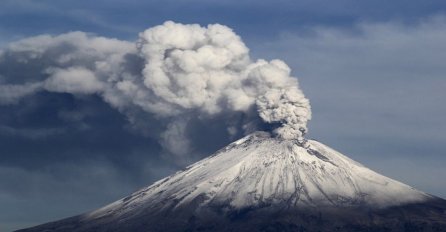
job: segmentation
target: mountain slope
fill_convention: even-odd
[[[405,231],[410,228],[416,231],[446,231],[446,204],[444,200],[429,195],[399,182],[376,173],[360,164],[316,141],[309,141],[302,144],[297,141],[274,138],[265,132],[257,132],[233,143],[222,149],[212,156],[196,163],[183,170],[129,196],[93,212],[60,221],[39,226],[22,231],[260,231],[333,231],[340,229],[344,231]]]

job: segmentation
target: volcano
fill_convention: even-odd
[[[77,232],[98,231],[256,231],[425,231],[446,231],[446,200],[428,194],[375,172],[317,141],[312,140],[304,141],[277,138],[266,132],[256,132],[228,145],[211,156],[202,160],[131,195],[92,212],[18,231],[24,232],[41,231],[73,231]]]

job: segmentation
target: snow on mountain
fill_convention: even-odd
[[[404,184],[379,174],[367,168],[319,142],[313,140],[307,141],[303,145],[295,140],[285,140],[272,137],[267,132],[257,132],[239,140],[220,150],[213,155],[188,167],[184,170],[161,180],[127,197],[84,216],[87,221],[112,215],[117,218],[128,216],[140,210],[165,211],[172,211],[183,206],[194,205],[197,212],[202,208],[213,207],[220,207],[224,211],[236,210],[248,207],[259,207],[281,205],[292,208],[307,207],[343,207],[358,206],[370,208],[382,208],[425,201],[430,200],[431,196]]]
[[[206,231],[210,232],[249,231],[331,232],[384,231],[402,232],[411,231],[435,231],[446,232],[446,201],[419,191],[409,186],[381,175],[316,141],[284,139],[266,132],[257,132],[228,145],[211,156],[198,162],[127,197],[92,212],[22,230],[19,232],[92,232],[118,232],[137,231],[145,232],[166,231]]]

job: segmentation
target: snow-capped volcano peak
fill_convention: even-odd
[[[358,206],[370,208],[378,208],[418,202],[429,199],[429,195],[372,171],[360,164],[316,141],[310,140],[305,142],[305,146],[296,140],[288,140],[271,137],[267,132],[257,132],[228,145],[211,156],[188,167],[184,170],[161,180],[148,187],[137,192],[130,196],[89,214],[90,218],[102,217],[108,214],[125,214],[141,207],[147,207],[160,211],[174,211],[179,208],[192,206],[197,210],[209,207],[216,207],[229,210],[251,207],[281,206],[290,207],[341,207]]]
[[[360,164],[316,141],[310,140],[288,139],[278,136],[274,137],[265,132],[256,132],[228,145],[211,156],[198,162],[131,195],[93,212],[23,230],[27,232],[49,231],[56,232],[87,232],[94,231],[103,232],[114,231],[118,232],[135,231],[210,231],[214,232],[241,231],[320,231],[324,232],[339,231],[351,232],[356,231],[446,231],[446,201],[429,195],[374,172]]]

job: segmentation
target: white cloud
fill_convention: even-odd
[[[284,62],[277,60],[269,62],[263,60],[251,61],[248,49],[239,37],[228,27],[216,24],[205,28],[198,25],[185,25],[167,22],[161,25],[147,30],[140,35],[138,46],[146,61],[143,73],[145,87],[149,89],[148,93],[152,93],[156,102],[166,102],[160,107],[170,106],[173,110],[167,113],[171,115],[194,109],[209,115],[217,114],[226,111],[238,111],[247,112],[251,107],[256,105],[256,100],[268,98],[268,91],[282,91],[294,96],[294,101],[288,101],[286,105],[299,104],[300,111],[292,110],[284,111],[274,119],[262,117],[267,123],[273,122],[281,124],[296,123],[295,127],[306,129],[306,123],[311,117],[309,103],[298,87],[297,80],[290,76],[290,69]],[[288,137],[297,137],[301,135],[300,130],[293,130]],[[156,109],[157,104],[146,105],[150,111],[161,111]],[[269,107],[257,107],[261,113],[273,109]],[[299,120],[287,120],[292,117]],[[151,102],[144,100],[144,105]],[[276,100],[276,104],[283,103]],[[285,114],[301,114],[299,115],[287,115]]]
[[[27,83],[25,84],[20,85],[6,84],[4,85],[0,84],[0,105],[10,104],[14,104],[18,102],[19,100],[25,96],[32,94],[42,87],[40,83]]]
[[[5,91],[2,97],[3,101],[14,102],[21,97],[43,89],[47,91],[77,94],[98,94],[108,103],[128,116],[130,121],[136,124],[145,124],[136,121],[152,117],[162,122],[165,131],[157,135],[161,144],[170,152],[179,155],[184,155],[193,149],[187,135],[189,132],[188,119],[198,118],[204,120],[224,116],[220,123],[227,124],[224,132],[227,136],[234,136],[234,131],[249,133],[253,130],[263,129],[260,122],[277,125],[275,132],[286,138],[294,138],[301,137],[311,116],[309,101],[305,98],[298,85],[297,79],[290,75],[290,68],[282,61],[251,60],[248,49],[239,36],[226,26],[214,24],[203,27],[197,24],[184,25],[168,21],[161,25],[148,29],[141,33],[136,45],[128,42],[90,35],[82,32],[72,32],[56,36],[44,35],[24,39],[10,44],[1,56],[4,62],[8,61],[21,68],[14,75],[42,88],[31,88],[15,83],[14,88],[21,91]],[[8,81],[21,82],[5,75],[5,84],[0,85],[4,89],[12,89]],[[33,66],[34,73],[25,76],[19,73]],[[238,112],[240,124],[230,122]],[[229,135],[228,128],[233,132]]]
[[[49,69],[48,72],[51,76],[44,82],[44,88],[49,91],[56,92],[61,92],[79,94],[89,94],[98,93],[103,90],[104,84],[98,80],[93,72],[87,69],[80,67],[71,67],[67,69]]]

